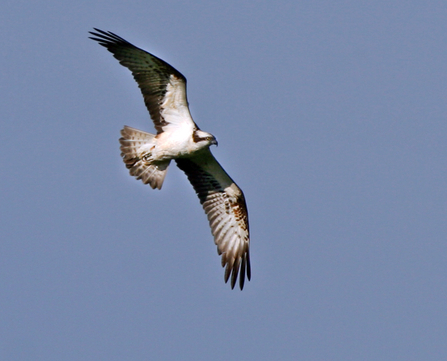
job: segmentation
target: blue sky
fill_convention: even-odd
[[[0,29],[2,34],[0,98],[2,173],[0,280],[0,359],[5,360],[234,360],[444,360],[447,356],[446,278],[447,228],[447,120],[447,3],[439,1],[227,1],[222,3],[199,1],[107,1],[49,2],[4,1],[0,6]],[[162,191],[156,191],[129,176],[119,156],[119,131],[124,124],[151,132],[153,127],[133,77],[103,48],[87,38],[93,27],[112,31],[170,63],[187,77],[189,102],[194,119],[202,129],[215,135],[220,143],[212,152],[244,191],[248,203],[252,243],[252,279],[242,292],[223,283],[223,273],[204,213],[184,174],[171,165]]]

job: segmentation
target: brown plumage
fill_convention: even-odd
[[[154,188],[161,189],[170,162],[174,158],[180,170],[184,171],[196,192],[207,216],[218,252],[222,257],[222,265],[225,269],[224,281],[230,280],[233,289],[238,279],[241,291],[243,289],[246,275],[250,281],[251,275],[249,251],[249,229],[247,209],[243,192],[229,176],[216,160],[209,149],[210,145],[218,145],[215,137],[209,133],[200,130],[190,115],[186,93],[186,78],[174,68],[162,60],[140,49],[113,33],[95,29],[91,38],[109,50],[120,63],[131,71],[142,93],[144,101],[156,128],[157,136],[126,126],[121,132],[121,156],[131,175]]]

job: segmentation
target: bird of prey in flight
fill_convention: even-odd
[[[126,126],[121,130],[120,147],[123,160],[131,175],[155,189],[161,189],[170,162],[174,159],[181,170],[185,173],[196,192],[207,216],[221,262],[225,270],[224,279],[226,283],[231,277],[231,287],[234,288],[239,274],[239,286],[242,291],[246,275],[250,281],[251,273],[249,251],[249,228],[247,208],[243,192],[230,177],[216,160],[209,149],[211,145],[217,145],[217,140],[212,134],[202,131],[192,119],[188,105],[186,90],[186,78],[177,70],[159,58],[135,46],[112,32],[106,32],[95,28],[95,32],[90,32],[91,38],[110,51],[119,62],[130,70],[142,93],[147,108],[154,123],[157,134],[152,134]]]

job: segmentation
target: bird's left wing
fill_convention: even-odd
[[[226,266],[224,279],[226,283],[231,276],[231,287],[234,288],[238,275],[241,291],[244,285],[245,275],[250,281],[251,275],[249,252],[249,231],[248,214],[244,196],[242,191],[227,174],[207,148],[193,157],[176,159],[178,167],[185,172],[189,180],[193,186],[207,215],[211,229],[219,255],[222,255],[222,267]]]
[[[178,71],[166,62],[151,54],[135,46],[112,32],[106,32],[95,28],[96,32],[89,32],[94,36],[90,39],[97,41],[101,45],[108,49],[120,63],[131,71],[142,92],[145,104],[150,114],[158,133],[165,131],[167,127],[171,126],[178,127],[186,127],[192,130],[198,128],[194,122],[190,114],[187,100],[186,89],[186,78]]]

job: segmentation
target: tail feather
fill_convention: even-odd
[[[126,126],[120,131],[122,136],[119,140],[121,144],[120,150],[122,151],[121,156],[123,157],[123,161],[127,164],[126,161],[134,158],[138,158],[141,154],[141,147],[145,145],[151,145],[154,141],[155,135],[133,128]]]
[[[148,184],[154,189],[161,189],[170,161],[155,162],[150,160],[150,150],[154,142],[155,135],[126,126],[121,131],[122,136],[119,140],[121,144],[121,155],[126,166],[130,170],[130,174],[138,179],[142,180],[144,184]]]
[[[170,161],[159,162],[151,164],[143,160],[139,160],[132,164],[125,164],[130,170],[130,174],[136,177],[137,181],[141,179],[144,184],[148,184],[154,189],[161,189],[165,178]]]

